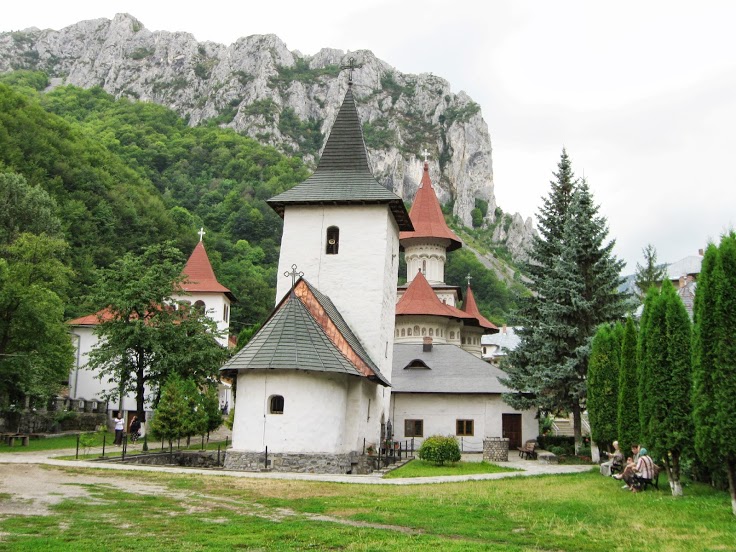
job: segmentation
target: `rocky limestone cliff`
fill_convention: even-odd
[[[292,154],[300,154],[313,165],[335,118],[347,86],[347,76],[339,70],[352,57],[361,66],[354,71],[354,90],[372,166],[378,180],[408,201],[412,200],[422,176],[423,149],[429,150],[430,173],[441,203],[452,202],[454,214],[467,226],[471,226],[477,198],[487,203],[486,225],[495,225],[494,242],[505,244],[515,258],[523,258],[533,232],[531,221],[514,214],[511,224],[498,224],[494,192],[491,139],[479,106],[465,92],[453,93],[447,81],[431,74],[404,75],[368,51],[345,52],[327,48],[310,57],[291,50],[275,35],[256,35],[243,38],[228,46],[211,42],[197,42],[190,33],[147,30],[138,20],[127,14],[117,14],[113,20],[99,19],[80,22],[59,31],[34,29],[0,34],[0,73],[22,68],[46,70],[54,85],[71,84],[82,87],[100,86],[116,97],[127,97],[166,105],[187,118],[192,126],[210,119]]]

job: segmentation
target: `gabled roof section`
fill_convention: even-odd
[[[349,204],[388,204],[400,230],[404,231],[413,230],[411,221],[401,198],[380,184],[374,177],[369,165],[367,153],[351,85],[349,87],[331,130],[316,171],[310,178],[291,189],[269,199],[267,203],[283,218],[285,205],[330,204],[344,205]]]
[[[234,294],[227,288],[218,282],[211,265],[203,243],[201,240],[194,249],[185,266],[181,274],[187,278],[181,284],[181,289],[190,293],[221,293],[226,295],[232,301],[236,301]]]
[[[281,300],[262,327],[245,347],[223,366],[222,370],[249,370],[268,369],[342,373],[370,379],[384,386],[390,385],[370,359],[329,298],[318,292],[304,280],[300,278],[292,290]]]
[[[441,302],[428,282],[420,270],[412,281],[406,291],[396,305],[396,315],[425,315],[449,317],[461,319],[469,321],[476,321],[474,317],[456,308]]]
[[[488,330],[492,330],[494,333],[498,331],[498,327],[484,317],[480,312],[477,306],[471,287],[467,287],[466,295],[462,310],[466,313],[472,316],[478,320],[480,326]]]
[[[410,212],[410,218],[415,230],[400,232],[400,240],[415,238],[440,238],[450,240],[447,251],[452,251],[462,247],[462,242],[449,228],[446,223],[441,208],[430,179],[428,164],[425,160],[422,179]]]

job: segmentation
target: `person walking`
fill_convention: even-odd
[[[134,415],[129,425],[129,434],[132,442],[135,443],[140,435],[141,422],[138,419],[137,415]]]
[[[124,414],[119,411],[114,419],[115,427],[115,433],[114,446],[121,446],[123,437],[125,420],[124,419]]]

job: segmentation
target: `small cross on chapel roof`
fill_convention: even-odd
[[[292,282],[292,291],[294,289],[297,277],[303,277],[304,273],[297,270],[297,265],[292,263],[291,269],[293,270],[284,272],[284,276],[287,277],[291,276]]]
[[[470,273],[468,273],[468,275],[466,277],[468,287],[470,287],[470,283],[473,277],[472,277]]]
[[[427,164],[430,153],[425,147],[423,151],[421,153],[424,157],[424,162]]]
[[[204,227],[201,227],[199,232],[198,233],[200,240],[198,241],[202,242],[203,241],[203,237],[206,233],[203,228]]]

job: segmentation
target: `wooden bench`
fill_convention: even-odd
[[[660,469],[655,463],[654,476],[652,479],[648,479],[640,477],[635,475],[634,478],[635,484],[643,491],[649,487],[653,487],[659,490],[658,480],[659,476]]]
[[[518,447],[519,455],[522,458],[526,457],[526,459],[536,459],[537,457],[536,449],[538,445],[536,441],[532,440],[528,440],[523,447]]]

